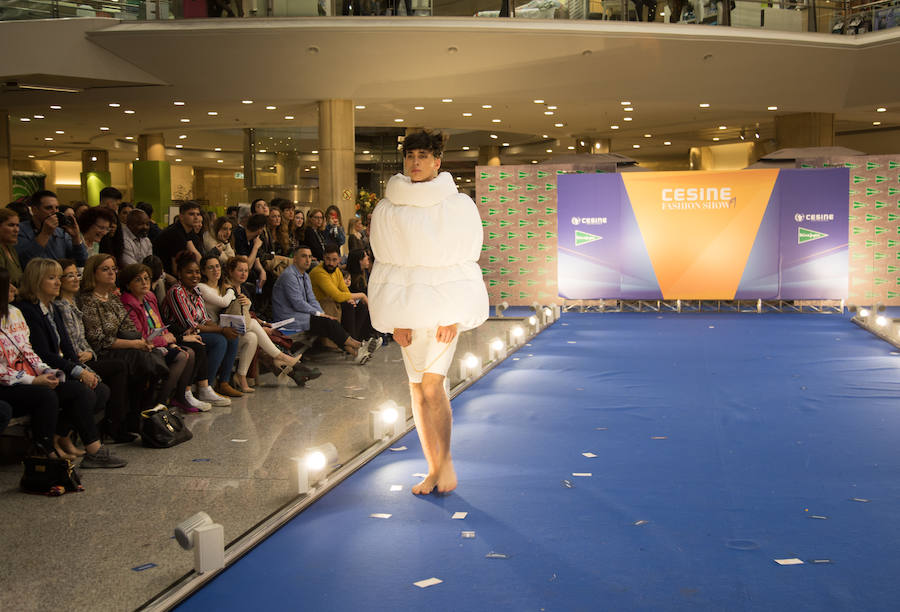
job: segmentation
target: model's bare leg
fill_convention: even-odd
[[[415,494],[428,494],[436,487],[439,493],[448,493],[457,487],[457,480],[450,453],[452,418],[449,399],[444,388],[444,377],[438,374],[426,373],[420,386],[421,397],[418,413],[414,410],[418,431],[429,466],[429,474],[423,482],[412,489]]]

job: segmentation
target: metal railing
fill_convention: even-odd
[[[302,17],[342,15],[367,16],[397,15],[493,18],[623,21],[720,25],[735,27],[856,35],[893,28],[900,25],[900,0],[879,0],[871,2],[856,0],[776,0],[772,1],[722,0],[36,0],[0,0],[0,20],[94,17],[107,17],[125,20],[146,20],[204,18]]]

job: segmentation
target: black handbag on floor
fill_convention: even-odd
[[[191,439],[194,434],[187,428],[182,420],[175,412],[160,404],[151,409],[141,412],[140,434],[144,446],[152,448],[169,448]]]
[[[54,496],[60,496],[67,492],[79,492],[84,490],[80,477],[71,460],[34,456],[24,458],[25,471],[20,483],[21,489],[26,492]]]

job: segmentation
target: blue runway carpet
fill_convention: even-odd
[[[383,453],[184,603],[182,610],[446,611],[701,610],[900,610],[900,449],[899,356],[886,344],[837,315],[746,315],[569,314],[456,399],[453,451],[461,486],[451,496],[416,498],[409,490],[425,467],[415,432],[402,441],[408,451]],[[412,583],[433,577],[444,581],[423,590]],[[805,564],[781,566],[774,559],[802,559]],[[485,558],[491,551],[508,555],[505,559]],[[466,519],[451,520],[453,512],[468,512]],[[392,514],[388,519],[369,518],[372,513]]]

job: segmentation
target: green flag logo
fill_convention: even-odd
[[[532,279],[528,279],[527,281],[526,279],[526,285],[530,287],[534,286],[538,284],[538,281]]]
[[[500,294],[500,298],[502,299],[506,299],[510,297],[512,295],[511,294],[507,292],[501,291]]]
[[[868,239],[864,241],[864,244],[865,248],[872,248],[876,246],[876,241]]]
[[[870,214],[867,213],[865,217],[867,223],[868,222],[872,222],[872,221],[880,219],[881,217],[876,215]]]
[[[885,259],[888,255],[885,253],[876,252],[874,255],[874,259],[877,260],[875,261]]]
[[[492,216],[498,214],[500,211],[497,209],[493,208],[489,208],[488,211],[489,216]]]
[[[900,168],[900,162],[890,161],[889,164],[889,169],[895,169]]]
[[[895,195],[900,194],[900,189],[889,187],[888,190],[888,195]]]
[[[524,275],[528,274],[529,270],[527,268],[521,267],[519,269],[519,275]]]
[[[495,279],[489,279],[488,281],[488,285],[491,287],[497,286],[499,283],[500,282]]]
[[[856,209],[863,208],[867,205],[865,203],[857,201],[853,201],[853,208]]]
[[[486,220],[483,220],[481,221],[482,227],[488,227],[490,224],[490,222]]]
[[[549,196],[542,195],[538,194],[540,195],[537,195],[537,202],[539,203],[543,203],[549,200]]]
[[[499,270],[499,274],[502,275],[506,275],[510,273],[510,270],[504,267],[501,267]]]
[[[533,191],[537,189],[537,185],[532,184],[530,183],[526,183],[526,191]]]
[[[537,226],[540,227],[544,227],[548,225],[549,225],[549,221],[548,221],[544,219],[538,219],[537,222]]]
[[[871,161],[868,161],[866,165],[866,169],[869,170],[873,170],[881,167],[881,165]]]
[[[853,178],[853,182],[854,184],[858,184],[867,181],[868,179],[864,177],[860,176],[854,176]]]
[[[542,170],[539,170],[537,173],[537,178],[543,178],[550,175],[551,174],[547,172]]]
[[[875,233],[876,235],[880,235],[887,232],[889,228],[885,228],[876,226],[875,229]]]
[[[556,213],[556,209],[551,207],[546,207],[545,210],[545,214],[550,215],[554,214]]]
[[[526,233],[526,238],[529,239],[533,239],[537,237],[539,235],[533,232],[529,231],[527,232]]]
[[[508,184],[507,187],[507,191],[510,192],[518,190],[519,188],[517,185],[513,184]]]
[[[527,207],[525,213],[526,211],[526,215],[532,215],[538,212],[537,210],[529,207]],[[523,197],[527,197],[525,196],[520,196]]]
[[[522,219],[521,218],[518,222],[518,228],[519,226],[521,228],[531,224],[530,223],[530,222],[526,220]]]
[[[547,263],[551,263],[555,261],[555,257],[551,255],[547,255],[545,258],[545,260]]]
[[[507,208],[507,214],[510,216],[518,214],[520,212],[516,209],[512,208]]]
[[[511,255],[506,259],[508,259],[508,263],[514,263],[519,262],[521,258],[517,256]]]
[[[488,234],[488,238],[489,240],[493,240],[499,237],[501,235],[493,232],[489,232]]]
[[[551,191],[555,189],[556,185],[553,183],[549,183],[549,182],[545,184],[545,188],[547,191]]]
[[[879,201],[875,201],[875,208],[878,209],[887,207],[889,205],[885,202]]]
[[[499,220],[498,224],[500,228],[504,228],[512,224],[511,222],[507,220],[503,219]]]
[[[488,262],[491,263],[495,263],[500,259],[496,256],[492,255],[488,257]]]
[[[527,178],[529,172],[520,170],[521,171],[518,171],[517,176],[520,180],[521,179]]]
[[[537,250],[541,251],[545,251],[548,250],[548,246],[542,243],[538,243],[537,248]]]
[[[889,180],[888,177],[884,176],[876,175],[875,179],[875,183],[877,184],[885,182]]]
[[[481,203],[483,204],[487,203],[492,199],[488,196],[481,196]]]
[[[524,203],[528,201],[529,200],[529,196],[521,195],[519,196],[518,197],[518,202],[520,203]]]
[[[492,271],[486,268],[481,268],[481,269],[483,276],[487,276]]]
[[[874,283],[877,286],[887,283],[887,279],[875,278]]]
[[[851,162],[846,162],[842,165],[845,167],[850,168],[855,168],[859,167],[858,164],[855,164]]]
[[[504,244],[501,244],[499,247],[500,252],[504,252],[511,249],[512,247],[508,245]]]
[[[528,245],[524,243],[520,243],[518,247],[518,250],[521,252],[526,250],[530,247]]]
[[[828,234],[800,227],[798,229],[798,244],[802,244],[820,239],[828,236]]]
[[[515,232],[507,232],[507,238],[511,240],[515,239],[519,237],[519,234]]]
[[[513,174],[502,171],[498,175],[500,180],[502,180],[510,177]]]
[[[493,192],[498,190],[498,186],[491,184],[488,185],[488,190],[489,192]]]
[[[511,279],[507,281],[507,283],[509,287],[513,287],[518,285],[521,284],[520,281],[512,279]]]
[[[603,239],[601,238],[603,237],[592,234],[578,230],[575,230],[575,245],[576,247],[593,242]]]
[[[865,231],[864,228],[858,227],[853,227],[851,232],[855,235],[857,235]],[[898,228],[898,233],[900,233],[900,228]]]
[[[479,173],[479,177],[481,180],[488,179],[489,177],[489,173],[484,171],[483,171]]]
[[[866,191],[866,195],[868,196],[872,196],[877,194],[880,193],[880,190],[874,188],[868,187],[867,187]]]
[[[545,233],[545,237],[549,239],[550,238],[555,238],[557,237],[556,233],[548,231],[546,232]]]
[[[534,263],[538,261],[538,258],[530,255],[526,257],[526,261],[529,263]]]
[[[512,198],[508,198],[510,197],[504,195],[500,195],[498,199],[500,203],[506,203],[512,201]]]

